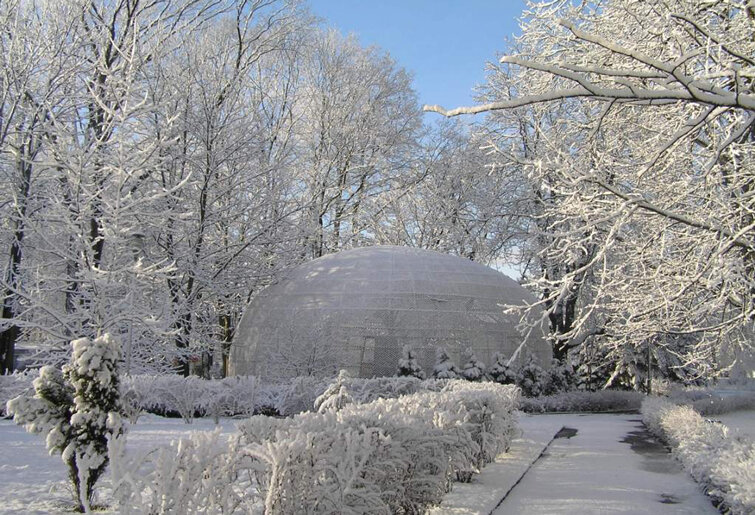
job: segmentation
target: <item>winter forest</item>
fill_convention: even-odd
[[[425,109],[446,114],[487,113],[461,122],[423,118],[408,73],[381,51],[322,27],[302,3],[273,0],[192,0],[65,2],[14,0],[0,6],[0,95],[0,242],[8,259],[3,260],[2,371],[9,372],[19,349],[34,349],[38,363],[66,361],[69,340],[108,332],[121,338],[126,373],[172,371],[222,377],[228,348],[244,306],[284,268],[342,249],[375,244],[405,245],[442,251],[486,263],[518,267],[521,281],[540,297],[557,359],[572,355],[578,365],[603,367],[603,380],[627,382],[651,359],[663,375],[692,380],[724,373],[738,355],[752,349],[755,261],[753,203],[753,13],[741,2],[559,2],[535,5],[523,14],[523,32],[499,64],[489,64],[488,81],[479,89],[479,106],[448,111],[433,105]]]
[[[665,443],[687,472],[701,486],[717,508],[729,514],[755,510],[755,443],[704,417],[748,409],[743,427],[752,425],[755,336],[755,2],[744,0],[561,0],[526,3],[519,34],[488,63],[473,106],[420,105],[409,71],[382,49],[336,31],[300,0],[7,0],[0,3],[0,233],[2,312],[0,319],[0,411],[31,432],[45,433],[48,452],[61,455],[76,504],[67,508],[86,512],[118,505],[129,513],[422,513],[455,499],[486,498],[472,489],[484,466],[496,470],[498,487],[507,496],[554,441],[598,429],[616,446],[636,422]],[[508,271],[535,299],[532,304],[499,306],[518,319],[523,343],[537,330],[544,331],[553,364],[498,354],[485,364],[472,353],[458,364],[440,347],[432,379],[426,376],[411,345],[403,346],[395,377],[299,376],[273,383],[228,372],[232,344],[246,306],[293,267],[343,250],[384,244],[433,250]],[[145,426],[181,438],[169,417],[193,423],[196,418],[210,418],[218,428],[157,449]],[[520,415],[555,411],[624,413],[624,418],[549,419]],[[19,486],[0,479],[0,504]],[[501,479],[518,465],[523,476],[507,487]],[[10,422],[0,428],[0,443],[15,437]],[[719,388],[747,386],[749,397]],[[223,425],[231,417],[243,417],[234,431]],[[517,465],[498,460],[507,453],[522,461]],[[98,480],[107,493],[95,496]],[[37,479],[18,479],[25,488]]]

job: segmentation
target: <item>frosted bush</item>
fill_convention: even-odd
[[[490,378],[497,383],[502,384],[516,384],[517,372],[514,367],[508,366],[508,359],[504,357],[501,353],[495,353],[494,358],[494,363],[489,372]]]
[[[402,350],[402,358],[399,360],[397,373],[398,376],[404,376],[415,377],[421,380],[426,378],[426,376],[424,371],[419,364],[416,359],[415,353],[410,345],[405,345]]]
[[[117,372],[117,364],[120,358],[120,345],[112,338],[106,334],[94,340],[83,338],[71,342],[72,354],[70,363],[64,366],[62,371],[50,366],[40,369],[38,378],[33,381],[34,394],[25,393],[7,402],[8,413],[13,415],[15,423],[22,424],[29,432],[46,433],[46,444],[50,454],[59,453],[68,468],[69,478],[73,484],[79,511],[89,511],[95,485],[108,464],[107,440],[123,433],[120,415],[119,380]]]
[[[476,355],[472,353],[467,361],[462,368],[461,375],[463,378],[469,381],[482,381],[485,377],[485,365],[477,359]]]
[[[639,410],[642,403],[646,396],[640,392],[617,390],[601,390],[597,391],[572,391],[548,396],[530,397],[521,398],[519,410],[529,413],[566,412],[597,412],[634,411]]]
[[[315,400],[325,391],[329,383],[326,379],[304,376],[293,378],[290,383],[281,388],[278,399],[276,403],[276,407],[281,415],[289,416],[313,409]]]
[[[455,379],[460,377],[460,372],[447,353],[444,349],[438,349],[436,364],[433,371],[433,377],[437,379]]]
[[[27,370],[22,372],[15,372],[11,374],[4,375],[0,374],[0,417],[6,417],[6,412],[5,410],[7,401],[33,389],[32,383],[36,374]]]
[[[320,413],[331,412],[336,412],[343,408],[344,406],[353,402],[352,397],[349,392],[346,383],[349,376],[345,370],[341,370],[338,375],[334,383],[329,386],[314,402],[314,409]]]
[[[642,405],[643,421],[650,430],[669,443],[675,456],[681,461],[685,469],[698,481],[707,486],[707,492],[722,501],[722,511],[734,514],[749,514],[755,512],[755,443],[749,437],[732,437],[723,424],[706,420],[690,406],[680,406],[669,400],[658,398],[648,398]]]
[[[543,390],[543,395],[553,395],[566,392],[576,387],[576,378],[572,366],[567,362],[562,362],[554,358],[551,362],[551,366],[545,374],[546,376],[544,383]]]
[[[444,382],[443,392],[425,391],[392,399],[379,399],[365,404],[345,403],[337,412],[305,413],[286,419],[256,417],[238,424],[248,449],[260,465],[255,476],[269,513],[295,513],[310,505],[309,511],[330,512],[337,499],[342,503],[339,513],[417,513],[440,501],[455,477],[464,481],[506,447],[516,433],[512,413],[518,397],[518,389],[485,383],[480,384],[463,381]],[[435,388],[439,383],[431,382],[429,386]]]
[[[188,437],[148,452],[125,452],[125,440],[121,438],[111,440],[110,445],[113,498],[119,503],[122,513],[147,514],[165,514],[169,513],[192,514],[216,514],[249,513],[259,508],[260,500],[253,478],[254,461],[242,451],[239,435],[223,438],[217,429],[213,432],[194,432]]]
[[[383,377],[366,379],[362,378],[352,378],[347,381],[348,387],[354,401],[361,404],[373,401],[382,398],[396,398],[405,395],[409,395],[435,386],[435,381],[423,381],[415,377],[406,376],[402,377]],[[435,388],[438,390],[442,388],[442,385]],[[445,382],[439,381],[441,383],[445,384]],[[433,386],[429,386],[432,382]]]
[[[547,380],[547,374],[537,362],[533,356],[530,356],[527,362],[518,370],[516,384],[522,389],[522,394],[528,397],[536,397],[542,394]]]

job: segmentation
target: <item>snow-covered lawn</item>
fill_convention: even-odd
[[[718,420],[728,427],[730,430],[732,435],[748,435],[750,438],[755,439],[755,410],[743,410],[712,416],[711,418]]]
[[[718,513],[688,475],[682,471],[669,455],[652,453],[642,434],[638,415],[571,415],[521,415],[522,438],[515,440],[510,453],[501,456],[469,484],[457,484],[439,509],[432,510],[433,514],[454,514],[489,513],[507,492],[512,489],[497,513],[603,513],[607,511],[631,513]],[[14,514],[34,514],[59,513],[72,505],[64,478],[65,470],[59,456],[47,456],[41,436],[29,434],[9,420],[0,420],[0,443],[4,450],[0,472],[0,512]],[[168,419],[147,415],[129,429],[129,449],[146,449],[163,444],[197,430],[213,430],[216,426],[210,419],[199,419],[189,426],[179,419]],[[519,484],[512,488],[557,432],[564,426],[578,430],[572,438],[556,438]],[[235,430],[235,420],[221,419],[220,425],[224,434]],[[99,490],[107,493],[107,480]]]
[[[66,469],[59,455],[48,456],[44,443],[44,438],[36,434],[30,434],[10,420],[2,419],[0,423],[0,445],[3,450],[0,462],[0,514],[41,514],[58,513],[69,510],[73,507],[72,498],[66,478]],[[217,427],[211,419],[198,419],[191,425],[185,424],[182,419],[165,418],[152,415],[146,415],[141,417],[136,425],[128,427],[128,449],[144,450],[167,444],[171,441],[185,436],[191,431],[201,431],[212,430]],[[235,430],[236,421],[231,419],[219,419],[223,434]],[[108,477],[106,473],[97,492],[107,495]]]

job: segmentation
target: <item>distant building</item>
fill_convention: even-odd
[[[535,302],[534,297],[510,278],[490,268],[463,258],[407,247],[377,246],[351,250],[325,256],[289,270],[280,281],[265,289],[250,303],[240,323],[231,348],[229,363],[229,375],[254,375],[268,378],[301,375],[327,375],[344,368],[354,376],[366,377],[395,375],[403,346],[409,344],[426,373],[431,375],[438,347],[446,349],[460,367],[471,351],[486,365],[491,365],[496,351],[510,357],[523,341],[517,328],[519,316],[503,314],[504,306]],[[552,352],[539,329],[531,334],[519,359],[533,354],[544,367],[550,364]]]

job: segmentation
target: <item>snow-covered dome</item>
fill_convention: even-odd
[[[366,377],[395,375],[403,346],[409,344],[427,374],[432,372],[438,347],[444,348],[459,366],[472,351],[488,368],[496,351],[510,357],[523,339],[517,329],[518,317],[503,314],[503,306],[534,302],[534,297],[510,278],[490,268],[463,258],[408,247],[376,246],[345,251],[316,259],[291,269],[276,283],[268,287],[252,300],[240,322],[231,349],[228,371],[233,375],[253,375],[265,377],[304,375],[327,375],[344,368],[354,376]],[[530,335],[523,355],[532,354],[544,365],[550,364],[551,350],[541,333]]]

